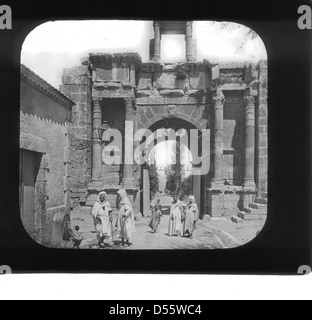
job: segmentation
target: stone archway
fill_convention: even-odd
[[[160,119],[159,117],[154,119],[148,129],[151,132],[155,135],[152,146],[155,147],[160,143],[165,141],[174,140],[182,142],[182,139],[178,138],[175,133],[179,134],[184,129],[187,133],[188,137],[186,141],[188,142],[182,144],[192,153],[191,150],[190,130],[197,130],[199,138],[195,141],[198,143],[197,150],[201,151],[202,140],[201,135],[204,128],[189,117],[181,114],[175,114],[174,117]],[[205,192],[204,192],[207,181],[207,175],[203,176],[193,175],[193,189],[192,193],[195,197],[200,210],[200,214],[203,215],[206,205]],[[141,203],[141,212],[145,215],[150,206],[150,184],[148,170],[144,164],[141,169],[141,190],[143,191]],[[163,129],[168,130],[171,132],[167,137],[158,139],[156,138],[157,134],[156,133]],[[196,171],[196,166],[192,166],[192,174]],[[149,154],[147,153],[145,158],[149,158]],[[154,148],[150,147],[150,151]],[[192,154],[192,158],[196,155]]]

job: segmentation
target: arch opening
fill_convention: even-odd
[[[194,195],[197,203],[200,209],[200,215],[204,214],[205,201],[204,188],[207,182],[207,175],[201,176],[196,174],[196,169],[199,163],[195,161],[202,156],[202,131],[190,122],[180,119],[173,118],[161,120],[155,123],[148,129],[152,136],[144,138],[146,145],[146,164],[142,165],[141,191],[143,189],[143,196],[141,200],[142,211],[145,216],[149,210],[150,205],[160,199],[166,208],[165,212],[170,213],[170,205],[175,194],[185,203],[190,195]]]

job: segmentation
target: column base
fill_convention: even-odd
[[[187,62],[192,62],[196,60],[194,58],[193,55],[187,55],[186,58]]]
[[[247,181],[246,179],[243,188],[243,209],[244,209],[249,207],[249,204],[253,202],[255,197],[256,197],[256,185],[253,179],[248,179]]]
[[[211,183],[211,187],[208,189],[209,213],[211,217],[220,217],[224,216],[225,208],[225,193],[224,195],[225,189],[224,180],[222,179],[213,179]]]
[[[208,193],[209,205],[209,215],[212,217],[220,217],[224,216],[225,208],[225,196],[223,192],[216,192],[215,190],[209,189]]]
[[[244,181],[243,190],[245,192],[256,192],[256,185],[254,180],[252,179],[247,179]]]
[[[161,60],[161,56],[159,55],[154,55],[152,60],[155,61],[160,61]]]

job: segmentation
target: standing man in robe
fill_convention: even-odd
[[[193,238],[194,230],[195,232],[196,228],[199,218],[199,211],[198,207],[196,203],[196,200],[194,196],[190,196],[189,198],[189,202],[186,209],[184,220],[183,230],[183,234],[185,237],[189,237],[191,239]]]
[[[182,222],[183,210],[183,206],[181,202],[178,197],[179,196],[174,196],[174,200],[171,206],[171,208],[169,220],[169,228],[168,235],[172,237],[173,236],[175,237],[184,235],[183,234],[183,226]]]
[[[95,228],[96,230],[100,249],[101,248],[105,248],[105,246],[104,242],[106,238],[110,238],[112,231],[111,225],[113,220],[112,217],[112,211],[110,203],[106,201],[107,197],[107,195],[105,191],[101,191],[99,195],[97,201],[94,206],[92,210],[92,215],[94,219]]]
[[[117,229],[118,235],[122,240],[122,246],[125,246],[125,240],[127,244],[129,246],[133,245],[132,244],[132,239],[133,235],[136,231],[135,225],[134,214],[132,204],[127,195],[126,190],[119,190],[118,193],[119,210],[117,222]]]

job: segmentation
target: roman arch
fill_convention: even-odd
[[[124,148],[129,147],[129,135],[125,134],[126,123],[132,122],[134,132],[140,129],[148,129],[154,131],[163,127],[170,127],[189,130],[196,129],[209,131],[210,167],[209,173],[194,183],[194,189],[201,207],[201,214],[208,214],[212,216],[232,215],[247,207],[254,197],[265,197],[267,190],[267,166],[268,162],[267,127],[268,108],[267,103],[267,62],[263,61],[257,64],[232,62],[220,63],[206,60],[196,61],[196,41],[193,37],[192,21],[154,21],[155,35],[150,44],[150,61],[144,63],[138,53],[103,54],[103,53],[91,54],[82,61],[82,67],[64,70],[62,91],[71,97],[76,103],[70,136],[72,142],[71,159],[77,165],[73,168],[70,188],[74,204],[78,202],[89,207],[95,203],[98,192],[104,189],[109,195],[109,201],[114,204],[118,189],[125,188],[134,205],[134,211],[143,213],[141,187],[144,182],[141,166],[135,163],[109,166],[102,162],[102,153],[106,143],[102,138],[105,130],[116,129],[123,133],[122,137]],[[184,34],[186,43],[185,61],[177,63],[164,63],[161,59],[161,40],[163,34]],[[133,149],[137,148],[139,142],[134,142]]]

